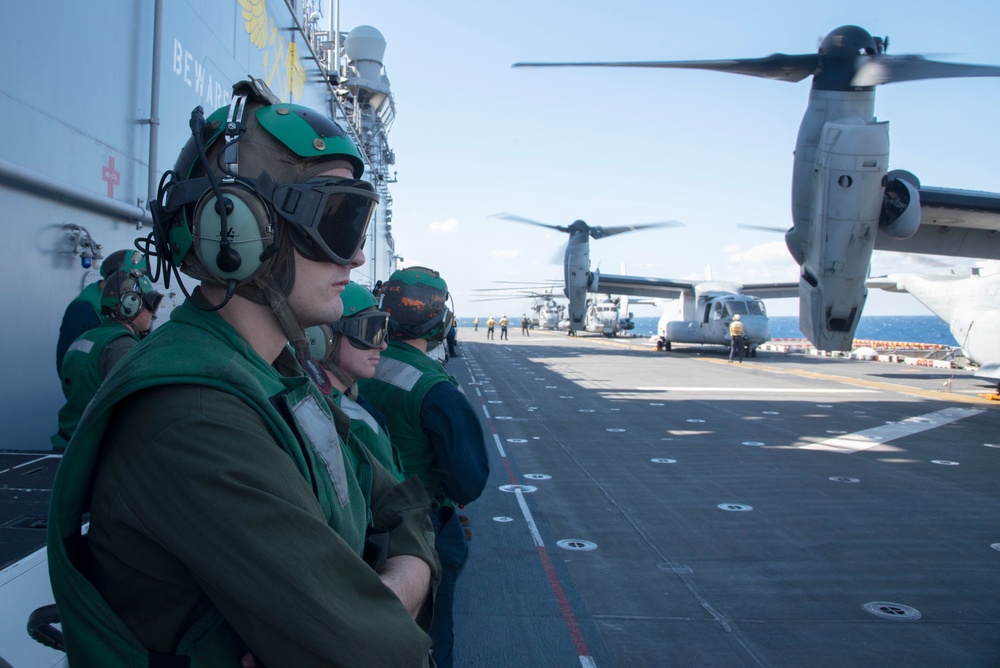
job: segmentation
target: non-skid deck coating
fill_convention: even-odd
[[[976,397],[989,388],[966,372],[762,352],[742,364],[728,364],[721,349],[686,348],[659,354],[645,343],[540,333],[487,342],[483,332],[460,331],[460,356],[447,363],[482,416],[491,458],[491,479],[481,499],[465,509],[473,531],[468,565],[459,580],[456,607],[456,666],[810,666],[1000,666],[1000,407]]]

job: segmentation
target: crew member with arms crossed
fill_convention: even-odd
[[[359,179],[364,168],[358,150],[335,122],[313,109],[278,102],[260,81],[236,84],[232,103],[204,119],[199,107],[191,116],[192,135],[152,205],[157,259],[202,282],[200,287],[110,373],[81,421],[56,475],[48,527],[48,566],[72,666],[431,666],[430,639],[412,617],[430,592],[436,566],[418,530],[402,532],[411,540],[390,541],[385,565],[377,571],[362,559],[368,529],[392,530],[405,523],[426,527],[426,495],[403,485],[373,496],[370,509],[334,426],[303,328],[338,320],[351,269],[362,265],[366,227],[378,200],[371,185]],[[290,341],[308,376],[281,376],[272,365]],[[82,535],[80,523],[90,513],[89,533]]]
[[[436,532],[435,544],[443,571],[434,604],[434,617],[431,630],[437,666],[448,668],[453,665],[453,625],[452,612],[455,584],[468,556],[467,537],[456,507],[470,503],[480,496],[488,479],[489,468],[483,433],[478,417],[454,378],[446,372],[443,365],[426,354],[429,349],[441,343],[453,318],[447,306],[448,286],[437,272],[423,267],[413,267],[394,272],[378,291],[382,309],[389,313],[389,343],[372,379],[359,381],[360,391],[386,416],[393,446],[399,451],[405,474],[418,476],[435,503],[431,516]]]

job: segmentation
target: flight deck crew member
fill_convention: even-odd
[[[522,336],[530,336],[529,328],[530,322],[526,315],[524,315],[521,322],[522,332]]]
[[[501,318],[499,322],[501,328],[501,332],[500,336],[501,340],[507,339],[508,327],[509,321],[505,313]]]
[[[453,317],[451,324],[446,335],[448,354],[449,357],[459,357],[457,350],[457,317]]]
[[[102,314],[106,319],[102,324],[83,333],[67,350],[62,364],[61,383],[66,402],[58,413],[58,431],[50,438],[54,450],[64,451],[87,405],[108,373],[151,329],[155,314],[162,297],[142,271],[133,268],[126,271],[117,271],[104,279],[101,295]]]
[[[493,339],[494,335],[495,321],[492,315],[487,321],[487,339]]]
[[[387,346],[388,314],[379,310],[377,301],[372,292],[359,284],[350,282],[341,296],[344,307],[344,316],[332,323],[306,329],[313,356],[327,372],[333,389],[330,395],[351,420],[350,430],[382,465],[400,481],[405,480],[398,453],[394,451],[387,431],[385,417],[373,404],[358,393],[357,380],[373,377],[382,352]]]
[[[430,666],[430,640],[412,616],[429,594],[433,567],[418,557],[420,531],[402,532],[402,545],[392,539],[386,564],[377,571],[362,559],[368,528],[390,531],[410,523],[423,528],[428,506],[404,494],[374,494],[369,508],[333,423],[333,415],[314,381],[319,381],[303,328],[339,320],[351,269],[364,263],[361,247],[378,198],[369,182],[359,180],[364,166],[356,146],[336,123],[313,109],[278,102],[261,81],[237,83],[231,104],[204,118],[199,107],[190,117],[191,136],[153,203],[155,252],[160,261],[202,283],[169,319],[120,362],[100,387],[67,449],[54,482],[47,543],[50,574],[71,665],[112,667],[141,665]],[[283,376],[271,365],[290,343],[309,376]],[[81,536],[81,519],[90,512],[87,540]]]
[[[63,359],[68,348],[81,334],[99,325],[105,320],[101,306],[101,293],[105,279],[120,269],[136,269],[146,272],[146,262],[141,252],[133,249],[116,251],[103,260],[100,266],[100,280],[87,285],[79,295],[67,305],[61,323],[56,352],[57,371],[61,376]]]
[[[731,339],[731,344],[729,356],[729,362],[732,363],[734,351],[737,353],[739,363],[742,363],[745,345],[744,325],[742,324],[740,314],[735,314],[732,321],[729,326],[729,331]]]
[[[474,331],[478,331],[479,319],[477,316],[474,320]]]
[[[360,391],[386,416],[393,446],[399,451],[405,474],[419,476],[435,504],[431,517],[437,532],[435,543],[443,571],[434,604],[434,617],[431,628],[434,658],[439,667],[452,667],[454,587],[468,555],[467,537],[455,508],[478,499],[489,476],[488,459],[479,418],[454,379],[441,364],[426,354],[428,348],[440,343],[451,316],[446,304],[448,293],[447,285],[437,272],[419,266],[394,272],[375,296],[382,298],[382,309],[390,314],[389,326],[390,340],[372,379],[359,381]]]

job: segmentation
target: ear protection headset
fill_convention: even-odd
[[[200,106],[190,114],[191,136],[174,165],[161,179],[156,200],[149,203],[154,225],[143,252],[158,259],[150,277],[156,281],[165,265],[164,287],[169,288],[169,273],[176,273],[182,292],[189,297],[179,273],[226,285],[226,298],[209,310],[221,309],[237,293],[259,302],[284,299],[280,291],[291,288],[291,254],[283,255],[287,242],[307,258],[349,265],[364,241],[367,225],[379,199],[370,183],[348,179],[310,177],[310,165],[322,172],[326,159],[349,163],[357,180],[363,174],[364,162],[355,144],[333,120],[299,105],[280,103],[259,79],[236,83],[230,105],[218,109],[206,120]],[[240,174],[238,143],[245,138],[254,143],[244,151],[244,175]],[[271,304],[280,319],[292,316],[285,305]],[[281,178],[276,183],[265,167],[273,164]]]
[[[274,241],[274,215],[269,206],[256,194],[253,184],[238,178],[238,142],[246,130],[244,116],[249,95],[245,93],[233,95],[225,125],[225,146],[222,157],[227,175],[220,183],[214,176],[205,149],[203,135],[205,120],[199,107],[193,112],[191,122],[192,137],[211,187],[196,204],[192,218],[192,234],[196,256],[209,273],[220,280],[243,282],[255,277],[264,265],[268,250]]]
[[[130,323],[141,313],[145,305],[143,297],[143,280],[149,285],[149,291],[152,292],[152,286],[139,270],[133,269],[125,271],[118,271],[106,278],[101,297],[102,308],[114,319]]]
[[[308,340],[310,352],[313,359],[321,362],[325,360],[333,346],[333,333],[329,325],[310,326],[304,330]]]

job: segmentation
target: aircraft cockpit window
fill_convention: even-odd
[[[741,301],[730,301],[725,304],[726,314],[730,317],[735,314],[746,315],[750,313],[747,307],[747,302]]]
[[[759,300],[755,300],[747,303],[749,315],[758,315],[765,316],[766,314],[765,306],[763,302]]]

